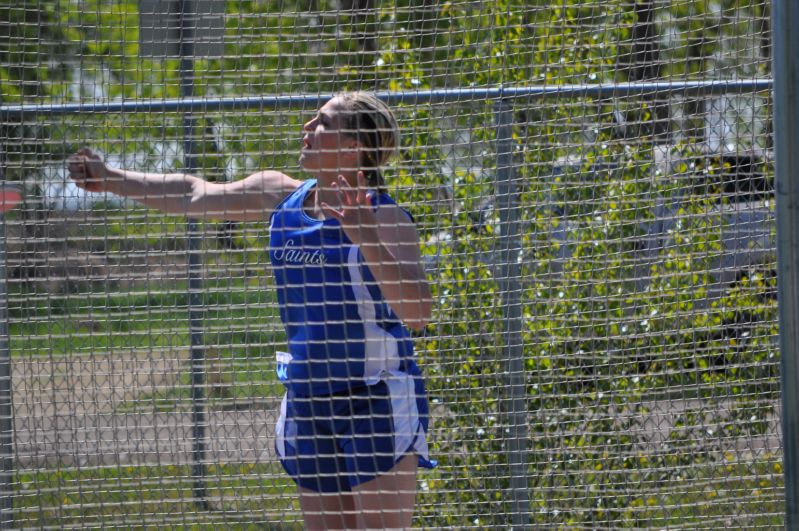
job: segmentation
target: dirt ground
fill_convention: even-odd
[[[20,467],[41,467],[58,463],[67,466],[131,465],[152,463],[167,464],[192,463],[192,415],[190,411],[157,412],[151,397],[175,388],[187,355],[176,356],[172,359],[156,358],[143,354],[119,356],[105,354],[67,359],[38,359],[14,360],[12,367],[16,459]],[[268,397],[265,401],[206,413],[206,455],[208,460],[218,462],[260,462],[273,460],[273,440],[279,397]]]
[[[193,422],[189,404],[182,410],[158,411],[152,397],[165,394],[179,385],[178,375],[184,371],[188,353],[177,353],[172,359],[144,354],[128,355],[107,354],[66,359],[38,359],[14,360],[12,370],[16,456],[19,468],[37,468],[59,464],[67,466],[102,466],[152,464],[187,464],[193,461]],[[724,425],[729,423],[732,402],[680,398],[647,402],[639,410],[647,413],[635,423],[641,452],[656,454],[669,446],[672,437],[688,437],[704,448],[731,454],[743,460],[756,459],[781,452],[781,430],[778,404],[768,404],[771,410],[759,435],[731,437],[724,435]],[[280,396],[249,403],[233,403],[233,407],[215,407],[206,413],[206,457],[209,462],[269,462],[274,460],[274,427],[278,414]],[[686,415],[702,414],[705,421],[688,434],[682,425]],[[453,414],[443,404],[433,409],[433,417]]]

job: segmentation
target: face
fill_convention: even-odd
[[[313,174],[320,174],[326,172],[336,173],[353,169],[357,167],[357,140],[341,132],[340,121],[340,115],[342,111],[342,103],[335,97],[320,108],[315,117],[304,125],[303,129],[305,133],[299,161],[302,168]]]

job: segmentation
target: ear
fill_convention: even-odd
[[[350,159],[355,165],[359,165],[361,160],[361,149],[363,148],[363,144],[356,139],[352,138],[347,141],[345,150],[343,151],[342,155],[346,157],[350,157]]]

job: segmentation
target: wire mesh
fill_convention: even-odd
[[[162,2],[163,17],[139,17],[159,2],[39,0],[0,6],[1,177],[25,185],[25,201],[4,218],[13,424],[13,467],[10,516],[19,528],[258,526],[299,528],[303,522],[295,486],[276,460],[274,435],[284,389],[276,374],[275,352],[288,350],[269,253],[269,211],[258,221],[187,221],[115,195],[84,193],[69,180],[65,160],[83,146],[94,148],[110,165],[158,174],[191,170],[211,182],[231,182],[266,168],[305,178],[298,162],[305,123],[329,95],[342,90],[375,90],[392,103],[402,134],[401,150],[386,172],[388,192],[413,215],[435,301],[432,321],[412,342],[430,394],[430,452],[440,465],[418,473],[414,527],[774,528],[784,521],[779,412],[775,234],[770,93],[745,83],[770,79],[770,2],[762,0],[365,1]],[[167,106],[189,80],[195,100],[188,110]],[[599,93],[557,92],[566,86],[609,87]],[[192,256],[199,258],[200,288],[189,284]],[[509,92],[488,98],[469,91],[499,87]],[[551,89],[543,96],[511,92],[527,86]],[[192,26],[180,39],[181,6]],[[191,328],[190,309],[201,312],[201,329]],[[226,98],[250,98],[245,105],[221,105]],[[732,83],[722,90],[694,90],[722,82]],[[439,97],[413,98],[427,90],[441,90]],[[200,45],[182,47],[190,33]],[[697,83],[683,91],[668,83]]]

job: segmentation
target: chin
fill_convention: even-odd
[[[310,171],[313,169],[306,157],[304,155],[300,155],[298,162],[300,167],[304,170],[306,171]]]

